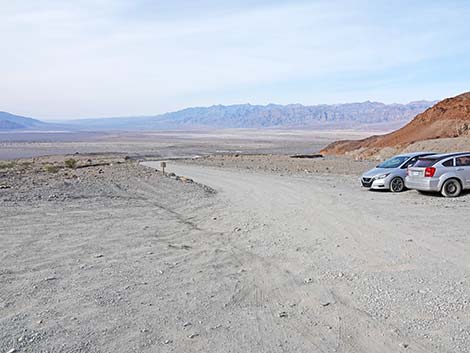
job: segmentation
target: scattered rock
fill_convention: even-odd
[[[312,278],[305,278],[304,281],[305,284],[311,283],[313,281]]]
[[[278,314],[280,318],[284,318],[288,317],[288,313],[284,311],[283,311]]]
[[[322,305],[320,306],[326,307],[330,305],[332,303],[330,302],[326,301],[328,302],[323,302],[319,303]]]
[[[17,350],[13,348],[14,349],[11,349],[5,353],[16,353],[17,351]]]
[[[183,325],[183,327],[187,327],[193,325],[189,322],[185,322]]]
[[[58,279],[56,277],[52,276],[48,277],[44,280],[48,281],[52,281]]]
[[[198,333],[194,333],[190,335],[187,337],[191,339],[198,337],[200,335]]]
[[[171,248],[186,250],[192,249],[191,248],[191,246],[183,244],[184,245],[180,245],[168,244],[168,247]]]
[[[180,179],[179,180],[185,183],[193,183],[194,181],[192,179],[182,176],[178,178]]]
[[[399,346],[405,349],[409,347],[410,346],[406,343],[400,343]]]
[[[164,341],[164,344],[168,344],[172,343],[172,341],[167,339],[167,340]]]
[[[94,258],[101,258],[105,256],[102,254],[98,254],[94,256],[96,257]]]
[[[297,154],[299,155],[294,155],[290,156],[290,158],[299,159],[308,159],[323,158],[323,155],[321,154]]]

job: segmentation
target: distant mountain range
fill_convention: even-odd
[[[265,105],[254,105],[248,104],[224,106],[218,105],[207,107],[189,108],[175,112],[154,116],[138,117],[81,119],[60,122],[60,124],[50,124],[38,120],[17,116],[7,113],[0,113],[0,130],[48,130],[57,128],[82,131],[125,130],[164,130],[221,128],[294,128],[305,129],[310,128],[321,129],[333,128],[342,129],[380,126],[389,129],[396,128],[403,125],[435,103],[427,101],[412,102],[407,104],[386,104],[369,102],[344,104],[305,106],[300,104],[280,105],[273,104]]]
[[[49,124],[35,119],[15,115],[5,112],[0,112],[0,130],[25,130],[46,129]]]

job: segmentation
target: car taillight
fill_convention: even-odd
[[[436,171],[436,168],[432,167],[427,167],[425,170],[425,177],[433,177]]]

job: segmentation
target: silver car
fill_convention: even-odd
[[[441,154],[420,158],[414,166],[409,168],[405,183],[407,188],[414,189],[424,192],[439,192],[446,197],[458,197],[464,189],[470,189],[470,152],[461,152],[459,153]]]
[[[363,174],[361,178],[361,183],[363,187],[378,190],[389,190],[393,192],[402,192],[405,188],[405,178],[407,174],[407,169],[415,164],[421,156],[422,157],[433,155],[435,153],[429,152],[418,152],[414,153],[410,153],[398,155],[391,158],[378,165],[377,167]]]

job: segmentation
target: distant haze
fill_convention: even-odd
[[[52,124],[48,124],[37,120],[0,112],[0,130],[70,130],[93,131],[126,130],[171,130],[194,129],[259,128],[331,129],[379,128],[383,130],[388,130],[401,126],[415,116],[431,106],[434,102],[421,101],[404,104],[386,104],[375,102],[370,102],[330,105],[304,106],[299,104],[281,105],[236,105],[226,106],[220,105],[205,107],[188,108],[183,110],[154,116],[142,117],[99,118],[89,119],[69,120]]]
[[[74,1],[38,0],[1,1],[0,14],[0,109],[21,115],[52,119],[79,117],[153,115],[182,109],[189,106],[209,106],[220,103],[226,105],[238,104],[299,103],[306,105],[374,101],[403,103],[420,99],[437,100],[467,91],[470,79],[470,2],[461,0],[436,1],[336,0],[305,1],[255,0],[251,1],[179,0],[172,1],[156,0],[78,0]]]

